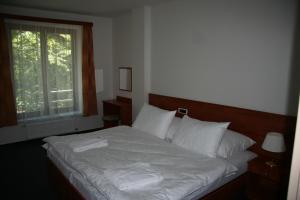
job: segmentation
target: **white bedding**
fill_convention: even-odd
[[[104,173],[105,177],[111,181],[118,189],[123,190],[134,190],[146,188],[150,185],[152,184],[156,184],[161,181],[163,180],[163,178],[160,174],[158,170],[153,169],[149,163],[148,163],[137,162],[132,164],[123,166],[121,168],[115,169],[108,169],[104,171]]]
[[[73,183],[78,186],[83,194],[86,189],[80,184],[88,184],[88,190],[94,191],[95,195],[91,195],[90,199],[150,199],[169,199],[171,200],[182,199],[220,180],[220,177],[229,176],[235,173],[237,169],[234,165],[227,161],[222,159],[205,157],[195,153],[190,152],[156,137],[129,127],[123,126],[113,128],[86,134],[46,138],[45,141],[48,142],[48,150],[50,157],[54,155],[61,165],[69,166],[69,173],[64,172],[67,178]],[[120,190],[108,179],[104,175],[104,171],[108,169],[120,168],[122,166],[130,164],[140,162],[148,163],[163,176],[163,180],[159,182],[137,190],[124,191]],[[78,153],[73,152],[69,146],[68,143],[81,138],[96,138],[100,136],[107,140],[109,144],[107,147],[93,149]],[[81,180],[76,182],[75,180]]]
[[[81,152],[86,151],[92,149],[104,147],[108,146],[108,141],[100,138],[93,138],[91,139],[87,139],[75,141],[71,142],[69,145],[75,153],[76,152]]]

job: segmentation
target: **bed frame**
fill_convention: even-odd
[[[154,94],[149,94],[149,104],[168,110],[176,110],[179,108],[184,108],[188,109],[188,116],[201,120],[222,122],[226,121],[231,122],[229,129],[240,132],[250,137],[256,141],[256,144],[250,149],[262,157],[267,157],[275,159],[286,159],[286,163],[290,163],[290,159],[293,145],[294,131],[296,119],[295,117],[286,116],[282,115],[251,110],[228,106],[221,105],[166,96]],[[62,199],[83,200],[83,197],[55,165],[49,158],[48,160],[49,180],[53,183],[53,187],[57,190],[61,200]],[[243,196],[247,177],[247,173],[245,173],[214,191],[200,199],[208,200],[229,199],[238,199]],[[267,132],[269,132],[274,131],[283,133],[285,138],[287,150],[283,157],[275,156],[261,149],[260,147]],[[176,113],[176,116],[182,117],[181,113]]]

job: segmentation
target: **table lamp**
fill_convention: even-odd
[[[269,151],[275,153],[281,153],[285,151],[285,147],[284,138],[282,134],[277,132],[268,132],[266,136],[262,145],[262,148],[267,151]],[[274,161],[269,161],[265,163],[271,167],[273,167],[277,165]]]

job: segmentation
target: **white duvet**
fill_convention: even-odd
[[[160,174],[158,170],[153,169],[149,163],[135,162],[135,163],[128,165],[122,166],[121,168],[115,169],[108,169],[104,171],[104,173],[105,177],[111,181],[118,189],[123,190],[132,190],[147,189],[147,186],[148,188],[150,184],[155,184],[163,180],[163,178]]]
[[[126,126],[121,126],[113,128],[86,134],[63,136],[52,136],[43,140],[48,143],[48,149],[57,153],[61,158],[67,162],[69,166],[79,173],[96,189],[109,200],[176,200],[181,199],[195,191],[212,183],[222,176],[228,176],[234,173],[237,169],[235,166],[225,160],[216,158],[211,158],[187,151],[173,144],[171,144],[161,139],[151,135]],[[134,163],[148,163],[152,169],[159,173],[162,177],[161,181],[133,190],[121,190],[115,185],[111,179],[106,177],[104,171],[118,169]],[[92,139],[100,137],[107,140],[109,145],[105,147],[92,149],[82,152],[73,152],[69,144],[75,141],[88,138]]]

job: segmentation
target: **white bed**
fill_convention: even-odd
[[[46,139],[48,156],[85,199],[102,199],[106,200],[111,199],[143,199],[147,200],[158,199],[168,199],[173,200],[180,199],[187,200],[200,198],[219,187],[246,172],[247,168],[247,159],[242,159],[237,156],[227,160],[219,158],[211,158],[194,153],[183,149],[174,144],[169,143],[164,140],[130,127],[124,126],[117,127],[85,134],[59,137],[50,137]],[[120,167],[137,162],[147,162],[157,170],[162,175],[164,179],[158,183],[142,189],[126,191],[122,191],[115,187],[102,173],[107,169]],[[67,144],[71,141],[83,138],[96,138],[98,137],[105,138],[108,142],[108,146],[102,148],[94,149],[78,153],[73,152]]]

